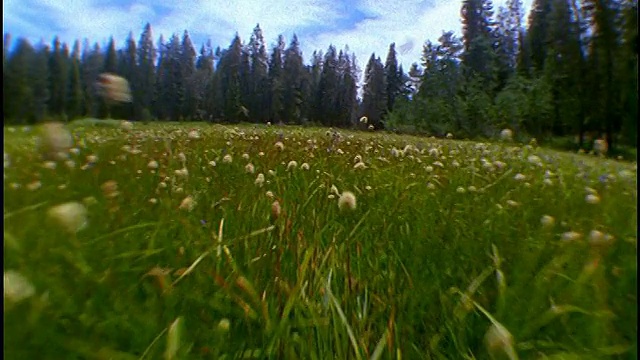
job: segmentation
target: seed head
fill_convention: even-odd
[[[83,204],[76,202],[69,202],[52,207],[48,211],[48,216],[53,220],[63,227],[63,229],[72,234],[74,234],[87,227],[87,210]]]
[[[352,192],[346,191],[341,194],[339,199],[338,202],[338,206],[340,210],[346,210],[344,209],[353,210],[356,208],[356,198],[355,196]]]

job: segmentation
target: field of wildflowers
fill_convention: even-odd
[[[125,122],[106,127],[71,125],[4,129],[4,276],[5,354],[8,359],[423,359],[637,359],[637,165],[592,156],[563,153],[511,142],[512,133],[504,134],[501,142],[485,143],[391,135],[381,133],[257,125],[135,124]]]

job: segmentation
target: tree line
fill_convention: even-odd
[[[358,96],[361,71],[348,47],[339,50],[331,44],[326,51],[314,51],[306,65],[296,36],[288,43],[281,34],[273,46],[268,46],[258,24],[246,43],[236,34],[228,48],[214,48],[209,41],[197,51],[187,31],[154,41],[151,25],[147,24],[137,42],[131,32],[123,48],[117,49],[112,37],[105,50],[95,43],[75,41],[71,48],[56,37],[51,45],[41,43],[34,45],[20,37],[9,53],[10,35],[5,34],[3,57],[3,99],[5,124],[32,124],[49,119],[71,120],[82,117],[110,117],[144,121],[191,121],[313,124],[338,127],[371,126],[375,129],[414,131],[440,135],[450,132],[462,137],[490,136],[505,127],[543,139],[553,136],[577,135],[581,147],[587,133],[603,134],[609,144],[637,145],[637,0],[534,0],[526,22],[521,0],[508,0],[505,6],[495,10],[491,0],[463,0],[460,13],[463,25],[461,38],[445,31],[436,42],[426,41],[421,58],[406,71],[397,62],[395,44],[391,43],[384,62],[374,53],[368,58],[363,75],[362,96]],[[129,79],[133,98],[132,104],[112,106],[99,97],[95,83],[102,72],[115,73]],[[366,126],[357,120],[367,115]]]

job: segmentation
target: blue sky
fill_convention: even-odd
[[[218,0],[165,1],[131,0],[4,0],[3,5],[3,32],[11,34],[13,39],[25,37],[35,44],[41,40],[50,44],[56,34],[71,46],[76,39],[105,44],[112,34],[118,47],[122,46],[131,30],[137,42],[145,24],[151,23],[155,42],[163,34],[166,40],[174,33],[181,35],[187,29],[197,49],[210,38],[214,46],[228,47],[236,31],[246,43],[256,23],[260,24],[269,48],[274,44],[279,34],[284,34],[287,44],[295,32],[298,36],[306,63],[314,50],[326,50],[331,43],[341,50],[346,45],[355,54],[362,69],[373,51],[384,60],[391,42],[395,42],[399,60],[407,71],[411,63],[420,61],[422,46],[427,39],[436,42],[443,30],[454,30],[458,36],[461,32],[460,13],[461,0],[403,0],[398,2],[383,0],[244,0],[240,1]],[[494,9],[504,4],[507,0],[494,0]],[[523,0],[527,15],[532,0]]]

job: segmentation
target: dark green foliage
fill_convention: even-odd
[[[463,30],[459,39],[451,31],[443,33],[436,43],[425,42],[421,66],[414,62],[406,75],[399,63],[394,43],[390,44],[384,64],[374,57],[366,66],[363,76],[347,46],[342,51],[331,45],[326,52],[314,51],[306,64],[295,34],[287,48],[283,35],[279,35],[269,54],[262,30],[257,24],[247,44],[243,44],[238,33],[226,49],[214,48],[208,41],[197,53],[187,31],[181,38],[174,34],[167,42],[162,39],[154,46],[150,24],[146,24],[136,45],[131,32],[120,50],[112,37],[105,49],[85,41],[83,52],[76,41],[72,52],[56,38],[51,48],[41,45],[36,49],[22,38],[9,51],[10,35],[4,35],[3,66],[5,123],[33,123],[48,117],[64,120],[85,116],[133,119],[194,120],[224,122],[284,123],[366,128],[372,123],[375,129],[389,127],[443,135],[450,131],[460,137],[482,137],[496,135],[504,126],[520,132],[519,137],[576,136],[576,147],[590,148],[592,139],[584,137],[586,133],[605,136],[614,154],[616,146],[637,145],[637,0],[534,0],[525,25],[522,0],[509,0],[494,12],[492,0],[463,0],[461,11]],[[96,94],[95,81],[103,71],[115,72],[129,80],[133,98],[132,104],[107,104]],[[366,126],[356,120],[364,114],[370,118]],[[358,88],[363,85],[362,99],[357,98]]]
[[[384,67],[379,57],[377,59],[374,52],[370,57],[365,70],[365,82],[363,90],[363,100],[362,105],[363,111],[363,115],[368,118],[368,123],[377,128],[382,127],[382,123],[383,117],[387,109],[388,99],[386,92],[387,87],[384,69]]]

